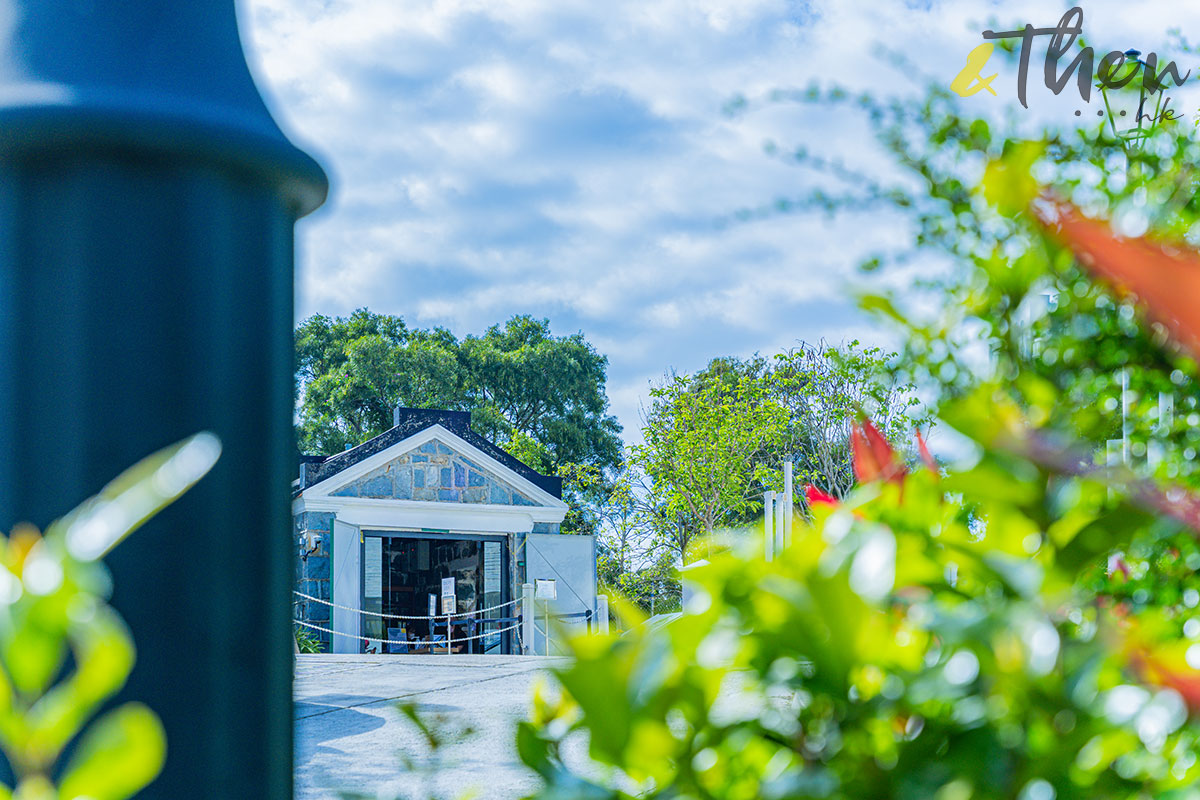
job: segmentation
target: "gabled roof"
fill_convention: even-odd
[[[326,480],[424,430],[439,425],[481,451],[489,457],[555,498],[562,499],[562,478],[542,475],[470,429],[470,412],[433,409],[414,409],[400,408],[398,425],[358,446],[330,457],[301,456],[302,473],[298,491]]]

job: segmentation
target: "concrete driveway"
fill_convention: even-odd
[[[527,714],[532,687],[543,669],[563,659],[539,657],[462,655],[297,655],[295,686],[295,797],[299,800],[339,797],[339,790],[380,798],[457,798],[474,790],[474,798],[512,800],[532,791],[538,784],[516,756],[514,740],[515,724]],[[407,754],[420,769],[432,766],[420,733],[394,707],[401,701],[415,703],[449,744],[441,751],[442,767],[436,779],[404,770],[400,754]]]

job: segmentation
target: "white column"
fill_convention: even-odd
[[[1160,392],[1158,400],[1159,412],[1159,425],[1160,429],[1164,435],[1168,434],[1173,425],[1174,409],[1174,398],[1173,394],[1166,392]]]
[[[771,562],[774,552],[774,532],[773,528],[774,512],[774,503],[775,491],[769,490],[764,493],[764,549],[766,560]]]
[[[785,515],[784,511],[785,501],[783,496],[780,494],[775,497],[774,542],[774,552],[777,554],[782,553],[784,548],[785,522]]]
[[[521,613],[522,617],[522,639],[524,655],[532,655],[534,642],[534,614],[533,585],[525,582],[522,586]]]
[[[793,515],[793,497],[794,493],[793,480],[793,463],[790,459],[784,465],[784,521],[783,542],[784,546],[790,545],[792,535]]]
[[[598,595],[596,599],[596,616],[598,633],[606,636],[610,633],[609,624],[609,599],[607,595]]]

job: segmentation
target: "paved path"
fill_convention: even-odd
[[[439,656],[401,655],[298,655],[295,688],[295,800],[337,798],[339,788],[381,798],[429,796],[435,789],[440,797],[455,798],[473,787],[479,800],[515,800],[536,787],[536,782],[518,760],[514,743],[515,723],[527,714],[532,687],[542,669],[563,660],[539,657],[461,655]],[[394,709],[398,702],[415,703],[433,721],[435,730],[453,740],[444,750],[445,767],[434,784],[401,768],[401,753],[406,753],[420,765],[429,765],[428,754],[416,729]],[[458,733],[469,727],[475,731],[467,736]]]

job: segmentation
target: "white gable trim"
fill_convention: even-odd
[[[434,424],[335,474],[303,490],[300,498],[307,504],[313,501],[365,500],[362,498],[334,498],[332,493],[354,482],[395,459],[436,438],[455,452],[473,460],[546,509],[560,510],[565,514],[566,504],[440,424]],[[476,506],[493,511],[510,507],[485,504],[441,503],[426,501],[410,501],[382,499],[371,502],[382,502],[393,508],[400,504],[414,503],[421,507],[434,506]],[[514,506],[528,514],[537,510],[537,506]]]
[[[294,515],[306,512],[334,512],[338,520],[366,529],[430,529],[469,533],[530,533],[535,523],[561,523],[567,509],[535,507],[347,497],[329,497],[314,499],[301,496],[293,501],[292,510]]]

